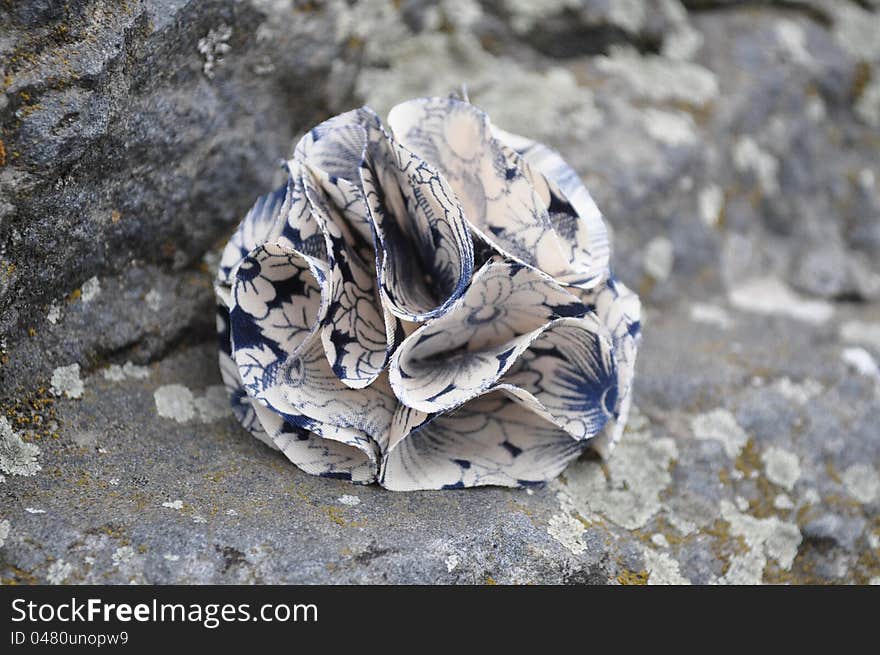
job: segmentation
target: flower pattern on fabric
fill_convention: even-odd
[[[475,106],[454,98],[424,98],[404,102],[391,110],[387,126],[366,106],[327,120],[304,135],[286,164],[287,185],[258,199],[224,249],[215,283],[221,372],[237,418],[245,428],[308,473],[366,483],[377,482],[391,490],[458,488],[485,485],[522,486],[550,480],[587,447],[607,455],[621,436],[628,415],[641,325],[639,298],[610,274],[608,234],[599,210],[573,170],[555,152],[538,143],[500,130]]]

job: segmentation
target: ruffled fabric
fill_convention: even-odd
[[[521,486],[551,480],[588,446],[606,456],[622,434],[629,407],[640,328],[639,298],[610,274],[608,234],[598,208],[572,169],[552,149],[494,127],[482,110],[455,98],[422,98],[400,104],[389,113],[388,127],[367,107],[342,114],[315,127],[296,145],[285,186],[257,200],[223,251],[216,281],[221,372],[237,418],[246,429],[308,473],[401,490],[456,488],[486,485]]]

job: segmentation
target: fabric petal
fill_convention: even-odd
[[[383,130],[374,130],[369,138],[368,149],[369,159],[360,171],[366,200],[377,239],[377,265],[379,282],[385,305],[391,313],[404,320],[420,322],[441,314],[464,292],[473,272],[473,244],[461,207],[449,186],[437,170],[398,143]]]
[[[394,135],[407,147],[437,167],[461,202],[467,219],[475,233],[505,257],[541,270],[563,284],[588,288],[598,284],[606,277],[609,252],[607,233],[600,214],[586,191],[572,182],[570,168],[549,149],[538,149],[493,127],[485,113],[468,103],[452,98],[421,98],[394,106],[389,115],[389,124]],[[517,146],[537,164],[533,170],[528,159],[516,151]],[[513,147],[506,145],[505,139],[512,140]]]
[[[582,446],[567,433],[511,399],[499,390],[480,397],[448,413],[438,415],[416,427],[397,442],[387,455],[381,476],[381,484],[391,490],[449,489],[490,485],[517,487],[544,482],[558,475],[570,461],[580,454]]]

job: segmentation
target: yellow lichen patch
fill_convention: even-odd
[[[115,210],[112,210],[110,215],[111,221],[113,224],[118,224],[121,219],[122,216],[120,211],[113,209]]]
[[[688,542],[697,536],[696,534],[681,536],[663,516],[659,516],[655,523],[653,529],[643,529],[635,532],[640,541],[648,545],[653,545],[652,538],[653,534],[658,534],[662,535],[670,546],[677,546]]]
[[[536,518],[533,511],[525,505],[522,504],[513,499],[512,499],[507,502],[512,511],[520,513],[527,517],[531,521],[533,525],[538,526]]]
[[[721,576],[725,575],[730,567],[730,559],[733,555],[745,553],[749,550],[748,545],[742,535],[733,536],[730,532],[730,523],[723,519],[717,519],[713,524],[702,529],[701,534],[714,537],[710,546],[714,556],[722,563]]]
[[[364,527],[366,524],[362,521],[347,521],[344,516],[342,509],[336,506],[323,506],[321,509],[332,522],[342,527]]]
[[[859,555],[854,568],[855,574],[855,582],[858,584],[868,584],[871,580],[880,579],[880,549],[871,548],[870,544],[865,544]],[[880,515],[874,518],[875,526],[873,531],[873,535],[880,536]]]
[[[736,469],[740,471],[747,479],[754,471],[760,471],[761,467],[760,452],[753,438],[749,438],[737,458],[735,464]]]
[[[485,584],[489,586],[493,586],[497,585],[497,583],[494,578],[490,575],[487,575],[485,579]]]
[[[625,569],[620,572],[616,578],[619,584],[624,585],[647,585],[650,574],[645,570],[638,571],[638,572]]]
[[[127,543],[128,542],[127,535],[124,528],[123,528],[111,523],[107,523],[86,532],[91,532],[93,531],[107,536],[114,540]]]
[[[864,514],[864,506],[857,500],[847,495],[834,494],[830,494],[823,497],[823,501],[826,506],[836,509],[842,513],[851,516]]]
[[[586,528],[593,528],[594,522],[589,520],[584,517],[578,512],[574,511],[571,515],[582,524]]]
[[[641,296],[646,297],[650,295],[653,289],[656,285],[656,280],[652,276],[648,275],[644,275],[639,283],[638,288],[638,294]]]
[[[50,395],[45,387],[39,387],[36,391],[28,392],[19,390],[12,399],[0,406],[0,414],[6,416],[13,428],[22,432],[22,438],[26,441],[39,441],[43,439],[58,438],[55,406],[55,398]]]
[[[826,473],[830,479],[836,483],[841,484],[841,478],[838,472],[830,459],[826,460],[825,467]]]
[[[0,140],[0,166],[5,166],[6,162],[6,153],[4,141]]]
[[[780,516],[784,518],[787,514],[775,507],[775,498],[783,490],[769,481],[766,477],[760,476],[755,479],[758,492],[758,497],[749,501],[749,513],[758,518],[767,518],[771,516]]]
[[[808,542],[800,546],[797,557],[788,571],[781,569],[776,562],[770,561],[765,567],[763,581],[769,584],[797,584],[801,585],[808,584],[814,585],[829,584],[833,582],[819,575],[815,569],[815,562],[810,556],[812,550],[816,549],[815,545]]]
[[[32,573],[11,565],[9,565],[8,570],[13,576],[0,578],[0,584],[13,586],[22,584],[35,585],[40,584],[40,580]]]
[[[797,525],[802,526],[810,520],[815,512],[813,512],[813,505],[808,503],[800,507],[797,512],[795,518]]]
[[[860,61],[856,66],[852,85],[851,94],[853,101],[858,100],[871,80],[872,75],[870,65],[865,61]]]
[[[237,471],[233,469],[227,470],[218,470],[203,474],[205,479],[214,483],[223,483],[231,476],[236,476]]]

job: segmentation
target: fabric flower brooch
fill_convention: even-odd
[[[221,371],[237,417],[245,428],[308,473],[401,490],[456,488],[483,485],[521,486],[550,480],[588,446],[605,455],[622,434],[628,411],[640,325],[640,300],[609,273],[609,238],[599,210],[573,170],[555,152],[536,142],[499,130],[473,104],[453,98],[421,98],[393,107],[386,125],[366,107],[320,123],[301,139],[287,164],[287,185],[257,200],[223,252],[216,282]]]

